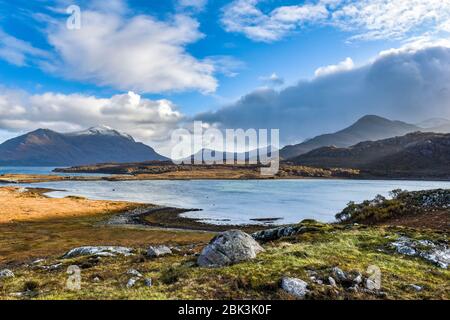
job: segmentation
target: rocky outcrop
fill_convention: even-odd
[[[64,259],[77,257],[80,256],[85,256],[92,255],[99,256],[112,257],[118,255],[128,256],[132,255],[133,249],[125,247],[115,246],[87,246],[75,248],[66,253],[62,258]]]
[[[222,233],[213,238],[209,244],[202,251],[197,260],[198,265],[204,267],[217,267],[229,265],[249,260],[256,258],[258,253],[265,250],[249,235],[239,230],[231,230]]]
[[[429,240],[414,240],[407,237],[401,237],[389,245],[395,249],[398,253],[409,256],[416,256],[421,258],[427,261],[432,263],[441,268],[447,269],[450,262],[450,250],[446,244],[437,244]]]
[[[281,238],[286,237],[292,236],[309,232],[315,232],[322,231],[325,226],[312,220],[307,223],[301,223],[297,225],[292,225],[263,230],[253,233],[252,236],[255,240],[262,242],[273,241]]]

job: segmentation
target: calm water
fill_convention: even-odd
[[[282,224],[298,222],[306,218],[310,218],[327,222],[334,220],[334,215],[344,208],[349,201],[360,201],[372,198],[378,194],[387,196],[390,190],[399,188],[409,190],[416,190],[436,188],[450,188],[450,182],[400,181],[323,180],[258,180],[236,181],[202,180],[193,180],[189,181],[134,181],[110,182],[106,181],[41,183],[32,185],[42,187],[64,190],[50,193],[51,197],[64,197],[68,195],[84,196],[93,199],[122,200],[155,204],[185,208],[197,208],[203,211],[187,213],[186,216],[201,218],[212,223],[222,223],[241,224],[250,223],[252,218],[283,218],[276,223]]]

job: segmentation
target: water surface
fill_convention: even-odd
[[[91,199],[120,200],[147,203],[184,208],[197,208],[203,211],[186,213],[190,217],[201,218],[212,223],[246,224],[251,223],[251,219],[270,218],[283,218],[275,222],[280,224],[295,223],[307,218],[315,219],[320,221],[329,222],[334,220],[334,215],[342,210],[350,200],[358,202],[372,198],[379,194],[387,196],[391,190],[401,188],[409,191],[436,188],[450,188],[450,182],[428,181],[355,180],[303,179],[300,180],[224,180],[122,181],[113,182],[107,181],[71,181],[33,184],[32,187],[42,187],[63,190],[50,193],[51,197],[64,197],[68,195],[74,195],[87,197]]]

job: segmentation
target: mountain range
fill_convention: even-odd
[[[153,161],[164,161],[171,160],[159,154],[152,148],[142,143],[137,142],[129,135],[105,126],[101,126],[88,129],[84,131],[68,133],[60,133],[46,129],[40,129],[9,140],[0,145],[0,166],[71,166],[88,165],[100,163],[119,163]],[[365,141],[376,141],[394,137],[399,137],[412,132],[450,133],[450,120],[439,118],[430,119],[417,124],[411,124],[400,121],[395,121],[373,115],[368,115],[361,118],[349,127],[334,133],[320,135],[311,139],[295,145],[286,146],[280,150],[280,157],[284,160],[307,164],[305,163],[329,165],[323,158],[316,162],[316,153],[310,154],[306,157],[299,157],[312,151],[339,150],[353,146]],[[248,161],[249,153],[236,154],[225,154],[234,158],[239,156]],[[350,157],[348,163],[338,162],[346,167],[351,167],[352,162]],[[211,150],[206,149],[201,151],[209,155]],[[331,149],[320,149],[327,146]],[[191,160],[192,156],[185,160]]]
[[[320,135],[298,144],[294,145],[286,146],[280,150],[280,157],[283,159],[290,159],[318,148],[326,146],[343,147],[348,147],[363,141],[374,141],[398,136],[402,136],[408,133],[419,131],[446,133],[450,133],[450,121],[446,119],[431,119],[418,124],[411,124],[400,121],[394,121],[374,115],[366,115],[358,120],[350,126],[344,129],[334,133]]]
[[[160,155],[152,148],[142,143],[137,142],[129,135],[105,126],[101,126],[88,129],[84,131],[69,133],[60,133],[46,129],[39,129],[18,137],[9,140],[0,145],[0,165],[5,166],[72,166],[101,163],[118,162],[135,162],[155,160],[168,160],[167,158]]]

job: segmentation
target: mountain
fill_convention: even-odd
[[[39,129],[18,137],[9,140],[0,145],[0,165],[7,166],[70,166],[112,162],[136,162],[152,160],[169,160],[154,151],[151,147],[135,141],[131,136],[108,127],[104,126],[90,128],[84,131],[63,134],[47,129]]]
[[[400,121],[394,121],[373,115],[366,115],[358,120],[352,125],[340,131],[329,134],[323,134],[299,144],[287,146],[280,150],[280,157],[284,159],[289,159],[306,153],[310,151],[324,146],[347,147],[363,141],[373,140],[372,141],[398,136],[404,135],[408,133],[422,130],[420,127]]]
[[[420,178],[425,177],[450,178],[450,134],[414,132],[400,137],[396,137],[382,140],[362,142],[348,148],[326,147],[319,148],[294,158],[289,161],[296,164],[316,167],[331,168],[348,168],[359,169],[368,174],[377,176],[394,177],[415,177]]]
[[[253,161],[258,162],[261,156],[265,154],[266,161],[272,158],[271,147],[265,148],[255,149],[250,152],[232,152],[218,151],[206,148],[200,150],[194,154],[186,158],[181,160],[184,164],[193,163],[194,159],[203,159],[203,162],[213,162],[214,157],[222,155],[223,162],[226,163],[226,159],[233,159],[237,162],[238,158],[240,162],[247,162],[251,159]],[[274,147],[273,152],[277,151]]]

